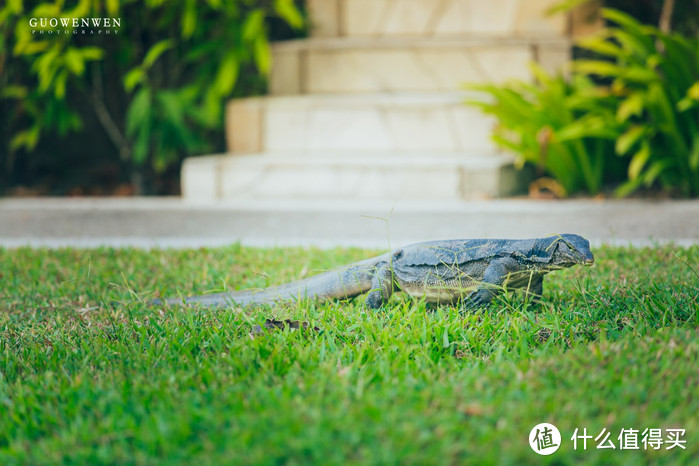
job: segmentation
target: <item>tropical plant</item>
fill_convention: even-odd
[[[221,129],[223,103],[236,92],[242,69],[248,75],[266,76],[271,66],[268,23],[271,18],[278,18],[297,29],[303,27],[304,19],[292,0],[218,0],[171,2],[159,0],[116,0],[101,2],[81,0],[71,9],[61,1],[30,6],[27,2],[12,0],[0,8],[0,71],[0,101],[7,113],[4,132],[10,136],[3,147],[5,168],[10,170],[18,154],[30,156],[43,136],[53,133],[61,135],[80,130],[87,119],[97,120],[119,153],[122,162],[133,175],[133,182],[138,185],[144,172],[161,173],[188,155],[213,149]],[[120,26],[111,34],[83,35],[72,19],[118,17]],[[55,18],[66,21],[57,28],[31,18]]]
[[[548,185],[559,197],[582,191],[594,194],[599,193],[605,179],[618,175],[618,161],[609,158],[614,149],[615,123],[612,101],[599,95],[599,91],[594,82],[584,75],[575,75],[569,80],[560,75],[552,76],[533,63],[532,69],[537,79],[535,84],[516,81],[503,85],[470,85],[469,88],[489,95],[490,99],[473,99],[468,102],[497,117],[498,122],[493,134],[494,141],[499,145],[517,154],[519,166],[529,163],[536,166],[539,172],[554,177],[554,182]]]
[[[608,27],[593,36],[580,41],[580,46],[596,53],[606,59],[574,61],[573,69],[577,74],[591,75],[606,80],[610,84],[604,87],[615,100],[616,116],[620,133],[616,139],[615,150],[617,154],[629,158],[628,181],[617,190],[618,195],[626,195],[643,185],[650,186],[656,183],[665,188],[678,190],[685,195],[699,195],[699,39],[684,37],[678,34],[665,33],[654,27],[641,24],[630,16],[616,10],[604,10],[603,14],[606,19],[615,23],[616,27]]]
[[[599,58],[574,60],[570,77],[552,77],[535,67],[536,84],[516,82],[503,86],[489,85],[469,86],[488,95],[490,100],[470,102],[498,118],[499,123],[493,136],[496,143],[518,154],[520,163],[533,163],[555,178],[562,194],[583,191],[596,194],[605,182],[621,181],[622,171],[626,171],[626,179],[614,192],[619,196],[625,196],[644,186],[656,186],[694,196],[699,195],[699,40],[662,32],[658,28],[641,24],[622,12],[605,8],[603,17],[614,24],[579,42],[580,47],[596,54]]]

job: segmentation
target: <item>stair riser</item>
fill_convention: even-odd
[[[270,79],[270,94],[275,95],[335,93],[409,92],[456,91],[465,83],[480,83],[501,82],[511,79],[530,80],[529,62],[535,61],[546,69],[555,70],[569,59],[569,45],[565,42],[555,42],[540,44],[522,42],[513,44],[474,45],[444,44],[439,46],[409,45],[382,46],[378,45],[366,45],[354,47],[322,48],[280,44],[274,48],[274,65]]]
[[[265,99],[247,99],[232,101],[228,107],[227,124],[228,150],[234,153],[256,153],[268,151],[326,151],[330,157],[334,151],[358,150],[396,152],[422,150],[445,151],[493,151],[493,144],[489,138],[495,121],[474,108],[466,106],[458,98],[448,101],[402,104],[399,100],[354,102],[350,99],[291,99],[269,98]]]
[[[347,36],[351,37],[374,36],[442,36],[484,34],[496,36],[541,35],[561,36],[568,33],[569,19],[563,14],[547,16],[545,10],[561,0],[355,0],[307,0],[308,8],[313,19],[313,37]]]
[[[258,164],[248,158],[223,156],[194,159],[183,168],[183,196],[191,200],[240,199],[337,199],[416,200],[455,200],[496,197],[514,194],[522,189],[522,180],[527,174],[515,170],[511,165],[499,165],[471,167],[455,164],[426,167],[421,165],[372,165],[271,163],[260,155]]]

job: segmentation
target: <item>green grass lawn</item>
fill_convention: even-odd
[[[699,446],[699,247],[596,248],[596,265],[557,272],[546,277],[543,307],[528,306],[520,295],[505,296],[488,309],[462,317],[454,307],[426,310],[425,305],[398,294],[382,311],[364,310],[362,301],[288,304],[270,309],[216,311],[148,306],[147,300],[157,295],[172,296],[276,284],[369,257],[373,253],[359,250],[254,249],[234,246],[216,249],[143,251],[130,249],[61,250],[0,250],[0,463],[283,464],[423,464],[622,463],[697,464]],[[556,425],[563,436],[559,450],[550,456],[535,455],[527,442],[531,428],[542,421]],[[644,449],[640,434],[647,428],[660,429],[664,442],[672,429],[685,429],[683,448]],[[320,330],[275,330],[253,335],[253,328],[270,317],[304,320]],[[621,429],[638,429],[638,450],[619,450]],[[594,437],[574,451],[571,438],[576,428]],[[598,450],[596,438],[606,428],[615,450]]]

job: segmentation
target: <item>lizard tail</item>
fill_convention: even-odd
[[[301,280],[257,290],[234,291],[182,298],[157,299],[150,302],[155,305],[169,304],[167,305],[194,304],[209,307],[224,307],[239,306],[244,307],[271,304],[282,301],[292,301],[302,299],[310,299],[322,301],[330,299],[347,299],[357,296],[370,290],[376,267],[381,261],[386,260],[385,255],[356,263],[344,268],[326,272]]]

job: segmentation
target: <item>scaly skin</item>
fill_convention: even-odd
[[[346,299],[367,293],[366,306],[376,309],[382,307],[394,292],[403,291],[415,298],[431,303],[462,303],[465,310],[487,306],[497,294],[506,290],[521,289],[538,300],[542,295],[544,274],[576,265],[592,265],[594,258],[587,240],[575,234],[564,234],[535,239],[515,240],[495,239],[448,240],[417,243],[380,256],[302,280],[260,290],[221,293],[178,299],[167,299],[166,304],[196,304],[213,307],[262,305],[302,298],[319,300]],[[162,304],[161,300],[155,300],[153,304]]]

